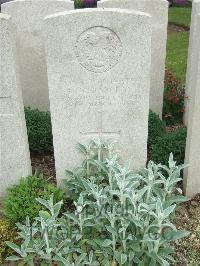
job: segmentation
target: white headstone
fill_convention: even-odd
[[[191,107],[192,109],[191,98],[193,98],[193,92],[194,82],[196,82],[197,62],[196,58],[198,53],[200,40],[200,35],[197,34],[199,25],[198,24],[198,20],[197,16],[200,12],[200,0],[194,0],[192,4],[192,14],[190,32],[189,48],[188,53],[187,71],[186,78],[186,82],[185,93],[187,97],[185,101],[185,108],[184,121],[187,126],[188,122],[189,110]]]
[[[195,196],[195,194],[200,193],[200,47],[196,47],[197,51],[194,51],[196,56],[192,61],[193,65],[197,68],[194,71],[192,79],[192,84],[193,84],[191,97],[190,100],[190,104],[193,108],[189,108],[188,117],[188,127],[186,147],[185,163],[190,165],[184,172],[184,186],[185,194],[190,197]],[[200,14],[196,16],[196,27],[195,31],[196,35],[196,39],[197,40],[193,39],[194,42],[199,40],[200,32]]]
[[[42,26],[44,17],[54,13],[73,9],[73,1],[67,0],[18,0],[9,2],[2,5],[2,12],[11,15],[13,22],[17,28],[17,43],[19,63],[20,79],[22,86],[24,105],[29,106],[43,110],[49,110],[49,106],[48,83],[46,69],[46,64],[44,48],[44,42],[41,33]]]
[[[92,138],[99,138],[116,140],[123,159],[133,159],[135,170],[145,165],[147,154],[148,117],[149,103],[150,71],[151,31],[150,17],[143,13],[117,9],[89,9],[62,13],[49,17],[45,20],[47,64],[50,94],[50,103],[52,119],[57,178],[59,180],[65,178],[65,170],[70,169],[79,164],[81,159],[75,147],[78,142],[85,143]]]
[[[15,34],[11,23],[10,17],[7,15],[0,14],[0,30],[1,34],[0,43],[0,196],[4,196],[7,187],[17,183],[21,177],[27,176],[31,174],[30,156],[29,153],[27,136],[24,113],[22,98],[20,87],[17,77],[17,72],[15,66],[15,57],[14,59],[15,44],[13,39]]]
[[[150,109],[151,109],[162,117],[163,98],[164,86],[165,65],[166,51],[167,32],[168,18],[168,1],[164,0],[102,0],[98,2],[98,7],[109,8],[119,8],[130,9],[145,12],[150,14],[152,18],[152,35],[151,68],[151,76],[150,99]]]

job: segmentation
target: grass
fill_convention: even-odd
[[[185,7],[173,7],[169,8],[169,23],[174,23],[180,25],[187,26],[185,27],[190,27],[191,17],[191,11],[192,9],[191,4],[187,4],[189,5]]]
[[[189,31],[185,31],[181,32],[172,32],[168,34],[167,48],[166,67],[173,71],[177,78],[183,82],[184,84],[185,82],[186,73],[187,65],[187,57],[188,53],[189,37]],[[191,4],[187,5],[189,6],[183,7],[171,7],[169,10],[169,23],[172,23],[177,25],[181,25],[186,27],[190,27],[191,15]]]
[[[169,34],[167,44],[167,48],[166,67],[169,69],[173,71],[177,78],[183,82],[184,84],[185,80],[187,64],[187,59],[189,40],[189,32],[173,32]]]

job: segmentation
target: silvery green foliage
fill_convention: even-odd
[[[135,265],[143,266],[150,265],[170,265],[173,261],[173,253],[172,242],[188,235],[188,232],[177,230],[174,224],[170,221],[170,217],[175,211],[176,204],[186,199],[180,195],[182,191],[176,188],[177,183],[181,181],[180,172],[185,166],[177,166],[170,154],[168,167],[149,162],[148,167],[137,173],[133,172],[130,168],[130,161],[122,165],[112,143],[107,143],[100,140],[93,140],[87,145],[78,144],[85,157],[81,166],[71,171],[67,171],[68,179],[66,185],[69,195],[74,198],[74,211],[65,213],[63,218],[58,218],[62,202],[53,205],[53,197],[48,201],[36,199],[47,208],[46,212],[40,212],[40,216],[36,218],[34,224],[30,225],[28,218],[26,225],[18,225],[20,232],[20,236],[24,241],[21,247],[8,243],[20,256],[10,256],[9,260],[20,260],[32,266],[37,261],[45,265],[51,265],[55,262],[60,265],[103,265],[107,266],[122,265],[128,266]]]
[[[79,144],[79,148],[85,156],[85,159],[80,167],[71,172],[67,170],[67,173],[70,178],[66,185],[72,196],[75,195],[75,204],[76,210],[71,222],[72,228],[75,225],[79,227],[80,241],[84,241],[90,249],[94,250],[96,256],[101,265],[110,265],[110,263],[122,265],[169,265],[173,262],[171,242],[179,239],[188,235],[188,232],[182,231],[178,231],[175,226],[170,220],[170,215],[174,213],[176,204],[187,199],[181,195],[182,191],[176,187],[177,183],[181,180],[180,173],[184,166],[177,166],[173,159],[173,154],[169,155],[169,166],[157,165],[150,161],[147,167],[138,173],[133,172],[130,167],[130,162],[126,162],[122,167],[120,160],[114,149],[114,145],[100,140],[93,140],[87,145]],[[71,214],[65,214],[69,218]]]
[[[51,196],[50,200],[46,201],[46,200],[40,198],[36,199],[42,205],[47,208],[47,211],[40,211],[39,216],[35,218],[35,222],[31,225],[28,217],[25,225],[19,224],[18,222],[17,226],[19,230],[19,238],[22,239],[22,243],[21,247],[11,242],[7,242],[7,245],[15,251],[17,255],[14,255],[7,258],[7,260],[14,261],[20,261],[20,265],[51,265],[55,262],[59,263],[59,265],[76,266],[81,265],[83,261],[87,263],[88,262],[87,258],[86,253],[82,253],[80,256],[76,255],[72,264],[71,261],[71,254],[77,250],[72,245],[72,241],[70,237],[69,228],[66,223],[65,219],[59,219],[58,216],[60,212],[61,207],[63,203],[62,201],[55,204],[53,202],[53,196]]]

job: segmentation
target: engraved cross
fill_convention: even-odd
[[[109,131],[103,130],[103,113],[102,111],[98,111],[98,129],[97,133],[96,131],[87,132],[83,131],[79,132],[83,135],[92,136],[90,135],[98,136],[99,138],[115,136],[119,137],[121,132],[120,130],[118,131]]]

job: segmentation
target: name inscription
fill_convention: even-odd
[[[75,87],[72,85],[65,90],[64,98],[68,106],[91,106],[89,107],[111,106],[111,105],[123,107],[124,106],[130,106],[134,105],[135,106],[139,105],[143,98],[143,93],[136,92],[130,88],[129,81],[122,81],[116,82],[116,81],[106,85],[99,86],[85,87],[87,86],[79,87]]]

